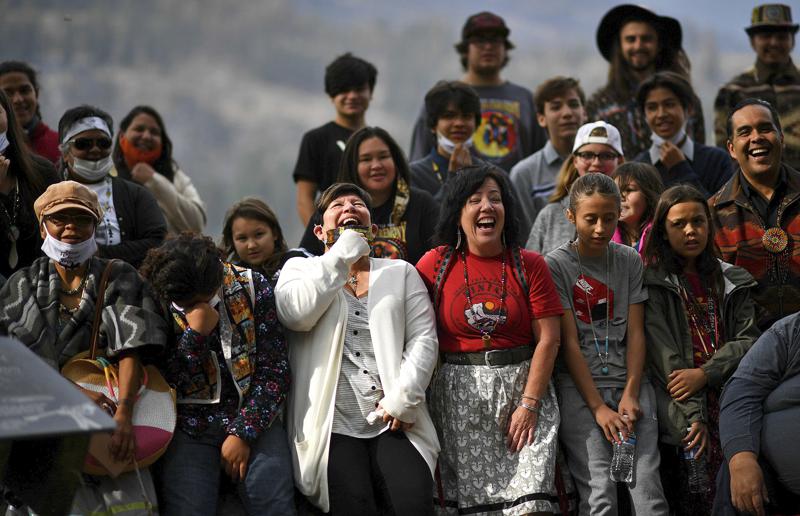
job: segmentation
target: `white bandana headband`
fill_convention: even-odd
[[[61,141],[62,145],[65,144],[78,134],[86,131],[95,129],[103,132],[110,138],[112,138],[112,134],[107,124],[102,118],[96,117],[86,117],[75,122],[67,131]]]

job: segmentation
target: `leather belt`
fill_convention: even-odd
[[[483,352],[447,352],[442,354],[442,362],[457,365],[475,365],[500,366],[516,364],[531,358],[533,355],[534,347],[529,345],[505,349],[491,350]]]

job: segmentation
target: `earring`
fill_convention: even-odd
[[[506,243],[505,232],[501,233],[501,240],[502,248],[505,249],[507,248]]]
[[[459,226],[457,226],[457,239],[455,247],[456,251],[457,250],[460,248],[461,244],[461,231]]]

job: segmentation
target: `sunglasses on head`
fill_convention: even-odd
[[[111,148],[112,144],[112,140],[108,138],[75,138],[69,142],[76,150],[87,151],[96,146],[102,150],[107,150]]]

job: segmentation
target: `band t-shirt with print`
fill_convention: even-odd
[[[464,275],[464,262],[460,253],[453,255],[441,286],[437,314],[439,349],[444,352],[471,352],[518,347],[528,344],[536,344],[531,324],[534,319],[562,315],[563,311],[552,278],[543,258],[535,252],[521,250],[523,269],[528,285],[528,292],[524,294],[515,269],[511,252],[506,250],[505,280],[507,293],[502,303],[502,256],[485,258],[466,253],[469,287],[472,306],[468,303]],[[445,247],[440,247],[427,252],[417,264],[417,269],[428,287],[432,292]],[[488,348],[482,339],[481,330],[487,331],[494,327]]]
[[[576,247],[570,242],[560,246],[546,256],[546,261],[550,269],[564,309],[573,311],[582,353],[588,365],[594,381],[598,387],[623,387],[627,378],[626,355],[626,339],[629,305],[645,302],[648,297],[646,288],[642,286],[643,264],[638,253],[631,247],[610,242],[606,254],[596,257],[581,256],[579,265]],[[559,381],[573,382],[565,366],[561,360],[556,369]],[[603,360],[597,355],[605,353],[606,336],[608,336],[608,347],[607,374],[603,373]]]

